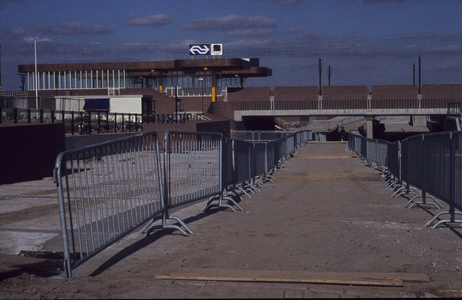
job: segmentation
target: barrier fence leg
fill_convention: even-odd
[[[146,237],[147,236],[153,231],[157,229],[165,229],[169,228],[178,230],[183,234],[187,236],[188,235],[195,235],[195,234],[180,218],[172,216],[169,215],[167,209],[163,211],[161,219],[160,217],[156,217],[151,220],[143,229],[140,233],[145,233]],[[172,224],[167,224],[167,220],[173,220],[179,223],[181,225],[180,226]],[[154,226],[150,227],[156,220],[162,220],[162,224]]]
[[[439,218],[439,216],[443,215],[444,214],[450,214],[452,218],[448,219],[438,221],[435,225],[432,226],[433,230],[434,229],[443,223],[462,223],[462,220],[455,219],[455,214],[459,214],[462,215],[462,212],[454,210],[454,207],[451,207],[450,210],[440,212],[436,215],[429,221],[423,226],[426,227],[430,226],[432,222]]]
[[[237,212],[236,211],[232,206],[228,204],[224,204],[223,201],[224,199],[230,201],[242,211],[244,211],[244,209],[231,197],[227,196],[226,191],[225,189],[220,195],[216,195],[211,197],[201,210],[201,211],[205,211],[210,209],[212,207],[226,208],[230,208],[233,212]],[[212,204],[214,200],[218,200],[218,204]]]

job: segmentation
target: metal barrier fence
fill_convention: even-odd
[[[63,241],[64,263],[65,275],[71,279],[71,270],[95,255],[148,220],[153,218],[164,210],[162,182],[158,137],[155,131],[136,135],[60,153],[56,159],[55,174],[54,178],[57,185]]]
[[[448,219],[440,220],[431,227],[435,228],[443,223],[462,223],[462,220],[456,219],[456,215],[462,215],[462,132],[446,132],[416,135],[394,143],[370,139],[350,133],[348,145],[348,149],[360,155],[364,165],[368,165],[383,172],[383,178],[387,178],[387,189],[395,184],[393,197],[408,194],[413,195],[403,207],[410,208],[419,203],[435,205],[439,210],[444,208],[438,199],[448,204],[449,208],[438,213],[426,223],[425,227],[429,226],[442,215],[446,214],[450,215]],[[422,198],[422,202],[415,202],[416,198]],[[430,197],[434,202],[426,200]]]
[[[21,123],[25,124],[38,123],[63,123],[65,127],[65,131],[72,134],[77,133],[81,134],[102,133],[133,132],[142,131],[142,120],[140,114],[130,114],[102,112],[87,112],[41,109],[0,108],[0,124],[11,123],[16,124]]]
[[[63,243],[65,277],[72,278],[72,270],[80,265],[119,239],[146,223],[141,232],[147,234],[158,228],[174,228],[186,235],[195,233],[182,220],[169,214],[170,209],[209,197],[209,200],[202,210],[215,206],[229,208],[235,211],[232,205],[222,203],[226,199],[243,211],[235,200],[226,193],[231,190],[240,199],[239,192],[249,195],[246,190],[249,186],[253,192],[258,191],[257,185],[260,185],[302,146],[308,141],[309,134],[301,132],[267,142],[253,143],[224,138],[221,134],[192,132],[170,131],[165,134],[162,155],[157,134],[152,131],[60,153],[56,160],[54,179],[57,185]],[[156,220],[161,220],[161,225],[152,226]],[[211,204],[217,200],[219,204]]]

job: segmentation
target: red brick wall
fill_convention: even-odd
[[[229,102],[254,101],[270,101],[270,87],[248,87],[246,88],[228,88],[228,93],[227,97]]]
[[[296,86],[292,87],[274,87],[274,101],[291,100],[318,100],[319,91],[317,87],[313,86]]]
[[[372,95],[372,100],[387,99],[417,99],[418,95],[418,85],[373,85],[371,89]]]
[[[228,119],[234,119],[234,110],[240,110],[241,108],[241,103],[236,101],[237,102],[216,102],[211,104],[208,113],[221,117]]]
[[[369,95],[369,90],[367,86],[324,86],[322,92],[323,100],[362,100],[367,99],[368,93]]]
[[[441,84],[439,85],[422,85],[422,99],[454,99],[455,102],[462,102],[462,84]]]

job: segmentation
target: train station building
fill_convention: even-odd
[[[39,64],[35,73],[35,65],[19,65],[18,69],[19,73],[27,74],[28,91],[32,94],[38,89],[39,96],[45,97],[59,95],[95,95],[105,93],[109,95],[124,95],[127,91],[132,93],[136,90],[152,89],[172,96],[185,97],[208,96],[214,103],[220,98],[226,97],[227,87],[244,87],[248,78],[257,77],[266,77],[272,75],[272,70],[268,68],[259,66],[259,59],[253,58],[249,59],[233,58],[220,58],[216,59],[197,59],[166,61],[129,62],[97,63],[45,64]]]

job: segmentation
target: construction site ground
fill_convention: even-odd
[[[234,212],[228,208],[214,208],[205,212],[200,212],[207,198],[176,210],[171,214],[182,219],[196,234],[186,236],[172,229],[156,230],[146,237],[137,230],[117,242],[74,270],[72,279],[62,278],[62,246],[56,188],[51,178],[0,186],[0,299],[87,298],[321,298],[462,297],[462,227],[457,223],[438,226],[434,229],[423,225],[440,210],[429,204],[419,204],[409,209],[403,207],[410,195],[394,198],[392,190],[385,190],[379,171],[364,166],[352,155],[346,152],[346,142],[312,142],[302,147],[298,155],[284,164],[283,172],[274,174],[275,180],[266,182],[259,192],[243,195],[239,204],[245,210]]]

